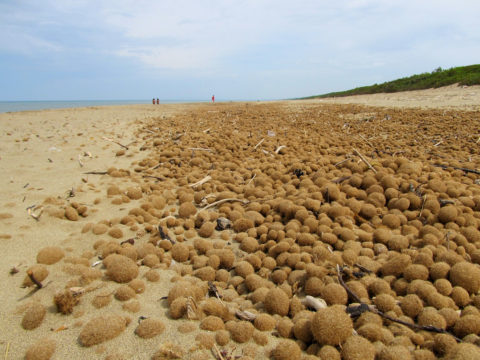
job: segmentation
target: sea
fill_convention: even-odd
[[[144,100],[95,100],[61,101],[0,101],[0,113],[26,111],[50,109],[73,108],[82,107],[99,106],[122,105],[147,104],[152,104],[152,99],[146,99]],[[190,103],[193,102],[208,102],[204,100],[160,100],[160,104]]]

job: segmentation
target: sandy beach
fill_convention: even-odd
[[[0,310],[0,355],[5,359],[220,359],[219,350],[224,359],[309,359],[361,358],[404,359],[474,359],[479,353],[480,335],[480,153],[480,86],[452,87],[415,92],[303,101],[157,105],[109,106],[0,114],[0,270],[2,292]],[[446,332],[441,334],[392,322],[371,311],[354,318],[330,320],[360,300],[391,316],[419,326],[431,325]],[[307,296],[324,300],[331,311],[321,327]],[[346,337],[331,339],[322,326],[330,328],[329,322],[345,324]],[[359,299],[353,299],[339,281],[337,265],[343,266],[345,284],[356,291]],[[42,285],[32,283],[27,270]],[[419,311],[408,304],[414,297]]]

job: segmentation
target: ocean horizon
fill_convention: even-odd
[[[143,100],[74,100],[52,101],[0,101],[0,113],[12,112],[29,111],[53,109],[70,108],[97,106],[122,105],[152,104],[152,99],[145,99]],[[208,100],[164,100],[160,99],[160,104],[190,103],[195,102],[208,102]]]

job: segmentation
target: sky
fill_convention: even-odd
[[[51,100],[92,100],[159,99],[208,100],[213,93],[218,100],[250,100],[281,99],[313,95],[379,83],[436,69],[480,63],[480,27],[478,23],[480,0],[402,0],[165,0],[0,0],[0,101]]]

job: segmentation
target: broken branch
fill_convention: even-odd
[[[373,167],[366,159],[357,149],[353,148],[354,151],[367,166],[375,173],[377,173],[376,169],[373,168]]]

